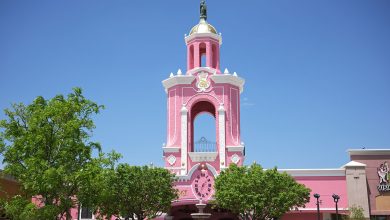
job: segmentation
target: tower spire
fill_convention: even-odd
[[[207,19],[207,6],[205,0],[202,0],[200,4],[200,19],[208,20]]]

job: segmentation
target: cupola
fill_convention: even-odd
[[[204,0],[200,4],[200,18],[199,23],[190,30],[189,35],[185,37],[185,41],[187,45],[187,74],[189,74],[189,71],[200,67],[205,67],[215,69],[215,73],[221,73],[220,68],[220,45],[222,44],[222,40],[221,36],[217,32],[216,28],[207,22],[207,7]]]

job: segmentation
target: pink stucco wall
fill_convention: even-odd
[[[379,183],[378,169],[382,163],[386,161],[389,163],[390,161],[390,155],[352,155],[350,160],[356,161],[362,163],[366,165],[366,175],[369,191],[369,201],[371,214],[382,215],[390,215],[390,206],[388,211],[381,210],[377,210],[376,205],[376,197],[380,195],[379,191],[378,191],[377,187]]]
[[[194,106],[201,101],[205,101],[212,104],[214,107],[214,112],[208,112],[215,115],[216,139],[218,140],[211,140],[217,142],[217,151],[219,151],[219,125],[218,120],[219,114],[218,110],[221,105],[223,105],[225,112],[225,146],[237,146],[241,144],[240,133],[240,89],[236,86],[226,83],[216,83],[209,79],[210,87],[203,92],[199,92],[196,84],[198,79],[194,79],[191,85],[185,85],[181,84],[173,86],[167,90],[167,114],[168,118],[167,123],[167,142],[166,147],[181,147],[182,138],[181,135],[182,128],[181,119],[181,110],[184,106],[188,110],[187,117],[187,143],[188,141],[187,151],[191,153],[193,144],[197,140],[193,140],[193,135],[194,129],[193,125],[194,119],[197,115],[192,113]],[[181,153],[174,153],[176,159],[175,163],[171,165],[165,160],[165,166],[172,169],[173,167],[177,172],[183,162],[187,165],[187,170],[190,170],[192,166],[197,164],[188,157],[188,161],[181,161]],[[216,160],[210,163],[215,169],[220,170],[219,155],[218,155]],[[226,164],[227,166],[233,153],[227,153],[225,157]],[[239,165],[241,165],[243,161],[243,155],[239,152],[233,152],[240,157]],[[202,72],[208,72],[209,76],[213,74],[211,70],[203,69]],[[172,153],[164,153],[165,158],[168,158]]]
[[[344,209],[348,208],[348,198],[346,184],[346,180],[345,176],[309,176],[307,177],[294,177],[299,183],[303,184],[307,187],[311,189],[311,193],[310,202],[305,205],[307,206],[303,209],[311,209],[316,210],[316,200],[313,196],[313,194],[318,193],[320,196],[320,202],[321,200],[320,208],[325,210],[326,209],[335,209],[335,204],[331,195],[336,194],[340,196],[338,204],[339,209]]]

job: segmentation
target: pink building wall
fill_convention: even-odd
[[[182,141],[182,124],[181,120],[182,114],[181,110],[184,106],[188,110],[187,131],[187,152],[193,152],[192,148],[195,141],[193,137],[194,131],[193,123],[197,115],[205,111],[194,114],[193,115],[194,107],[198,103],[204,101],[212,104],[215,112],[210,112],[215,118],[217,153],[220,149],[219,142],[220,136],[218,118],[220,114],[218,110],[222,105],[225,110],[225,146],[236,146],[241,144],[240,131],[240,88],[231,84],[225,83],[215,83],[211,78],[209,80],[210,84],[209,88],[203,92],[199,93],[197,86],[197,79],[194,78],[193,82],[189,85],[178,84],[168,89],[167,94],[167,113],[168,117],[167,134],[167,142],[166,147],[181,147]],[[165,167],[179,167],[183,163],[187,163],[187,170],[189,170],[198,162],[194,162],[188,157],[187,161],[182,161],[181,154],[178,152],[174,153],[163,153],[166,158],[173,154],[177,158],[174,164],[170,164],[165,160]],[[227,167],[232,155],[236,154],[240,156],[240,160],[238,164],[242,165],[243,161],[243,157],[242,153],[236,152],[232,153],[228,151],[225,156],[226,165]],[[219,160],[220,155],[218,154],[216,160],[210,163],[219,173],[220,167]],[[202,72],[207,72],[209,77],[210,78],[213,74],[211,70],[207,69],[203,69]],[[197,76],[198,72],[193,75]]]
[[[320,203],[320,209],[327,210],[335,210],[335,204],[332,197],[333,194],[336,194],[340,196],[340,201],[339,199],[338,206],[339,210],[348,209],[348,198],[346,184],[346,180],[345,176],[315,176],[313,177],[294,177],[299,183],[303,184],[307,187],[311,189],[310,202],[306,204],[306,206],[304,209],[316,210],[316,200],[313,196],[314,193],[318,193],[320,196],[321,205]]]
[[[376,204],[376,199],[380,194],[380,193],[377,188],[379,184],[378,168],[379,168],[382,163],[386,161],[390,163],[390,156],[387,152],[387,154],[377,155],[352,155],[350,156],[351,160],[361,163],[365,164],[366,176],[368,187],[369,194],[368,196],[371,214],[372,215],[390,215],[390,206],[387,211],[383,210],[378,210]]]

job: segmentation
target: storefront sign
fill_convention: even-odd
[[[389,167],[387,162],[384,162],[379,166],[378,171],[379,180],[378,191],[383,192],[385,192],[390,191],[390,186],[389,181],[390,183]]]

